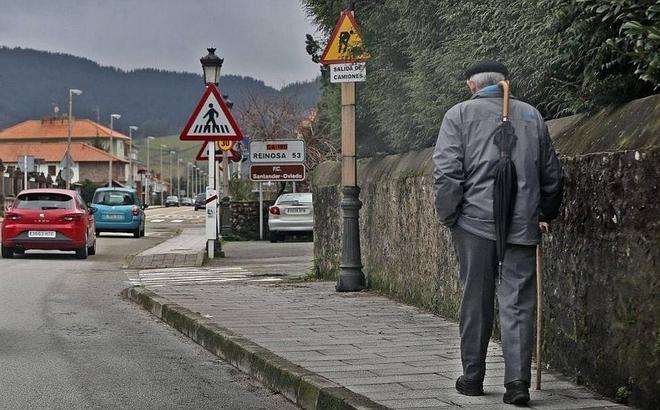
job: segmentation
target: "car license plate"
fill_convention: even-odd
[[[286,210],[286,214],[308,214],[309,212],[309,210],[305,208],[289,208],[287,209]]]
[[[54,231],[28,231],[28,237],[31,238],[55,238],[56,236],[56,232]]]
[[[105,214],[104,217],[108,220],[122,220],[124,219],[122,214]]]

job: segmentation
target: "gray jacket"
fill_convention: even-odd
[[[443,120],[433,155],[434,168],[435,206],[439,220],[444,225],[452,227],[456,224],[463,229],[482,238],[495,240],[495,231],[493,215],[493,193],[494,169],[499,157],[498,149],[493,143],[491,136],[495,128],[501,122],[502,94],[500,87],[487,87],[474,94],[470,100],[458,104],[447,111]],[[541,114],[532,105],[510,98],[509,116],[518,140],[512,151],[512,159],[516,168],[518,180],[517,195],[507,243],[526,245],[536,244],[539,239],[539,222],[554,219],[558,214],[562,197],[563,173]]]

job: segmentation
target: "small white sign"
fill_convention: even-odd
[[[251,163],[303,163],[305,160],[305,145],[303,140],[271,140],[267,141],[250,141],[250,159]]]
[[[216,230],[217,204],[218,198],[217,191],[213,189],[206,189],[206,204],[205,208],[206,214],[206,229],[207,239],[214,240],[216,239]]]
[[[359,62],[357,63],[331,64],[330,67],[330,79],[331,83],[352,82],[361,82],[366,80],[366,62]]]

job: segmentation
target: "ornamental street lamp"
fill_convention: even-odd
[[[145,192],[145,196],[144,203],[150,206],[151,198],[149,194],[149,184],[151,176],[149,142],[156,138],[152,136],[147,136],[146,142],[147,166],[147,171],[145,175],[145,182],[144,186]]]
[[[188,197],[192,199],[191,192],[191,181],[192,163],[188,162],[186,166],[186,192]]]
[[[138,130],[138,126],[129,126],[129,151],[128,155],[129,159],[129,173],[130,177],[128,179],[129,185],[132,189],[134,185],[134,174],[133,170],[132,153],[133,155],[132,148],[132,131]]]
[[[208,54],[200,59],[201,64],[203,69],[204,83],[218,85],[219,81],[221,68],[224,60],[215,54],[216,48],[207,48]]]
[[[109,166],[109,170],[108,187],[112,187],[112,174],[114,149],[113,135],[114,119],[120,119],[122,115],[118,114],[111,114],[110,119],[110,147],[109,151],[110,155]]]
[[[68,123],[67,148],[65,158],[65,168],[69,168],[65,175],[66,183],[66,190],[70,189],[70,184],[72,175],[71,166],[71,145],[72,123],[73,99],[73,95],[78,96],[82,94],[82,91],[78,89],[69,89],[69,100]]]

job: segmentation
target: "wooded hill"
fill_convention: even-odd
[[[68,108],[68,89],[73,88],[83,89],[83,95],[74,98],[74,115],[79,118],[89,118],[96,121],[98,107],[100,123],[107,124],[111,113],[121,113],[122,119],[115,122],[116,129],[128,135],[128,125],[136,125],[141,128],[133,136],[178,134],[203,91],[202,78],[198,74],[146,69],[125,71],[112,67],[105,67],[87,59],[70,55],[25,49],[0,47],[0,130],[25,120],[53,116],[55,107],[59,108],[59,115],[66,115]],[[239,111],[248,98],[276,99],[285,96],[308,108],[315,106],[320,96],[320,81],[293,83],[279,91],[254,78],[231,75],[221,77],[220,90],[235,103],[234,110]]]

